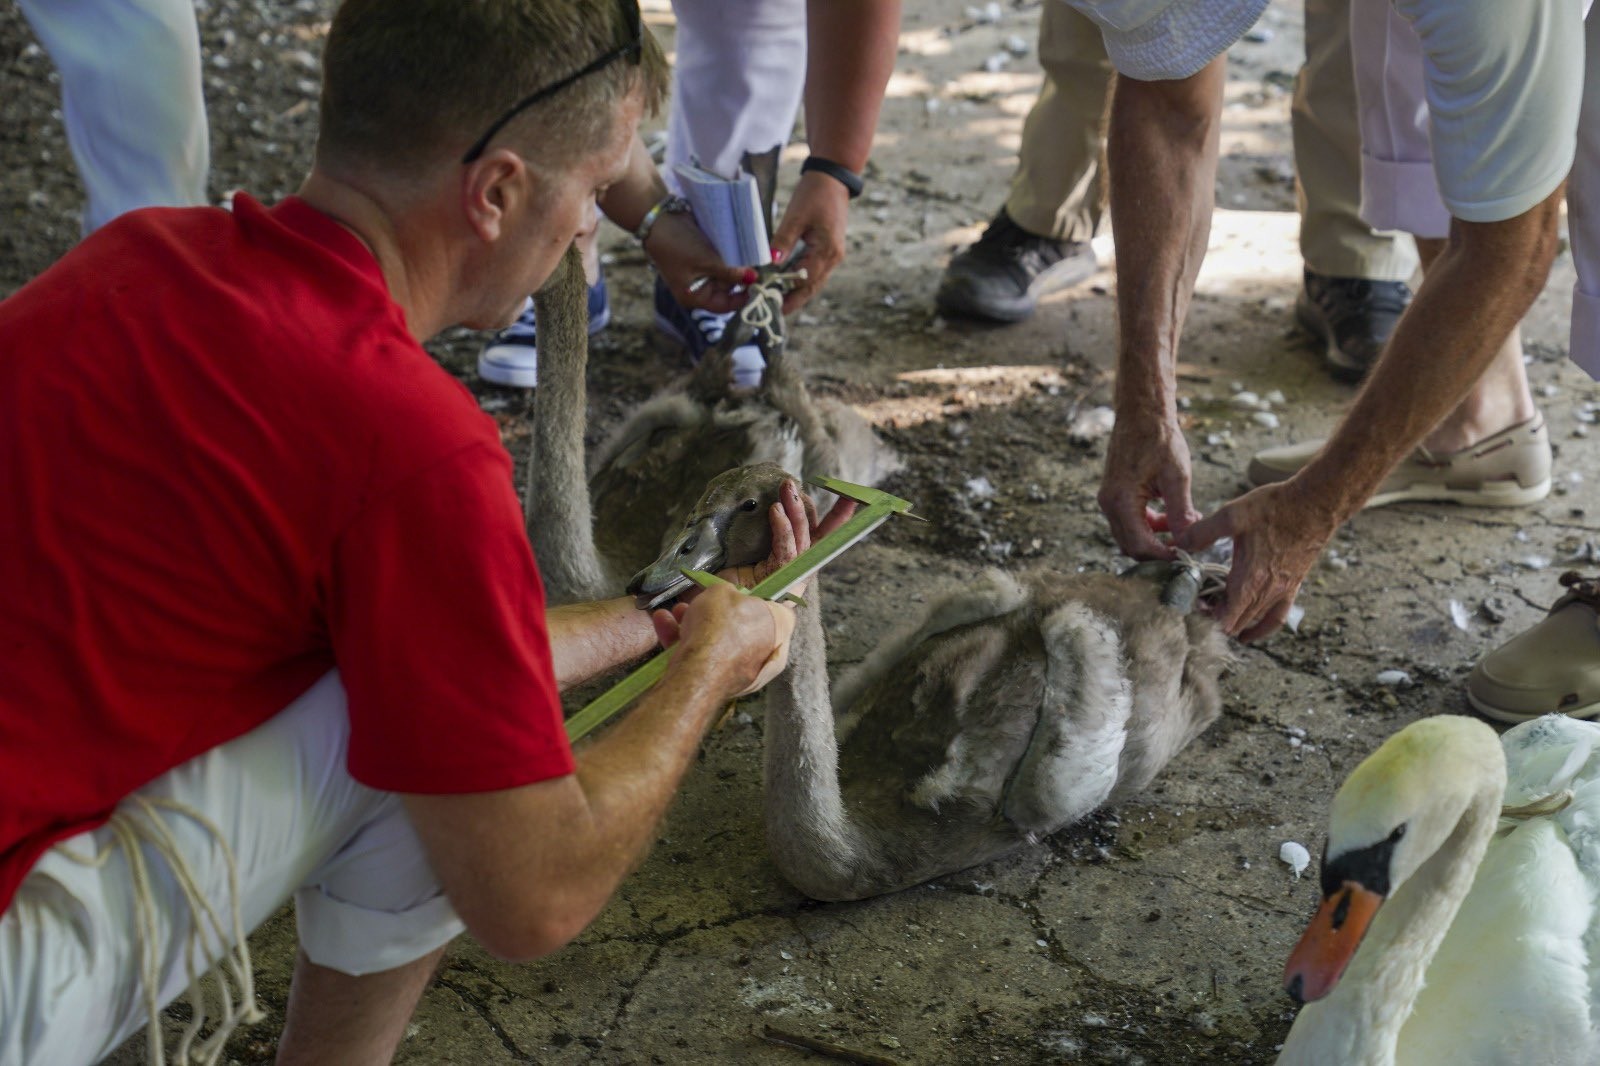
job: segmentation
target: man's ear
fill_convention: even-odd
[[[508,149],[496,149],[465,166],[461,186],[462,208],[469,225],[482,241],[491,242],[500,238],[508,213],[529,195],[528,185],[533,176],[523,158]]]

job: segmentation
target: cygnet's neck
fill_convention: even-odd
[[[530,539],[553,604],[600,599],[620,591],[620,583],[611,582],[595,545],[585,462],[587,331],[587,298],[581,259],[575,248],[569,250],[552,281],[534,297],[539,331],[539,382],[531,428],[529,485],[526,509]]]
[[[849,898],[859,864],[870,853],[863,833],[847,812],[840,788],[837,743],[834,727],[817,590],[813,587],[806,606],[800,606],[787,669],[768,687],[765,745],[765,806],[769,846],[780,869],[800,890],[821,899]]]

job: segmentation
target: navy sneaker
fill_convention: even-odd
[[[497,333],[479,355],[478,375],[485,380],[503,386],[534,388],[537,383],[536,321],[533,301],[530,296],[515,322]],[[608,325],[611,315],[607,286],[602,275],[588,290],[589,334],[593,335]]]
[[[664,282],[658,277],[655,284],[654,297],[655,323],[660,330],[687,350],[693,362],[698,363],[706,351],[721,340],[733,314],[718,314],[699,309],[685,309],[675,298]],[[733,376],[735,387],[754,388],[760,384],[765,364],[758,345],[751,343],[741,346],[733,351]]]

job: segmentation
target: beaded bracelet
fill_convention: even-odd
[[[689,203],[684,197],[669,193],[656,202],[646,213],[634,232],[636,238],[642,245],[663,213],[677,214],[690,212],[691,208]]]

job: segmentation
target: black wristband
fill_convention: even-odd
[[[862,176],[831,160],[811,154],[801,166],[801,173],[816,171],[824,174],[840,182],[847,189],[849,198],[853,199],[859,196],[863,190],[864,184]]]

